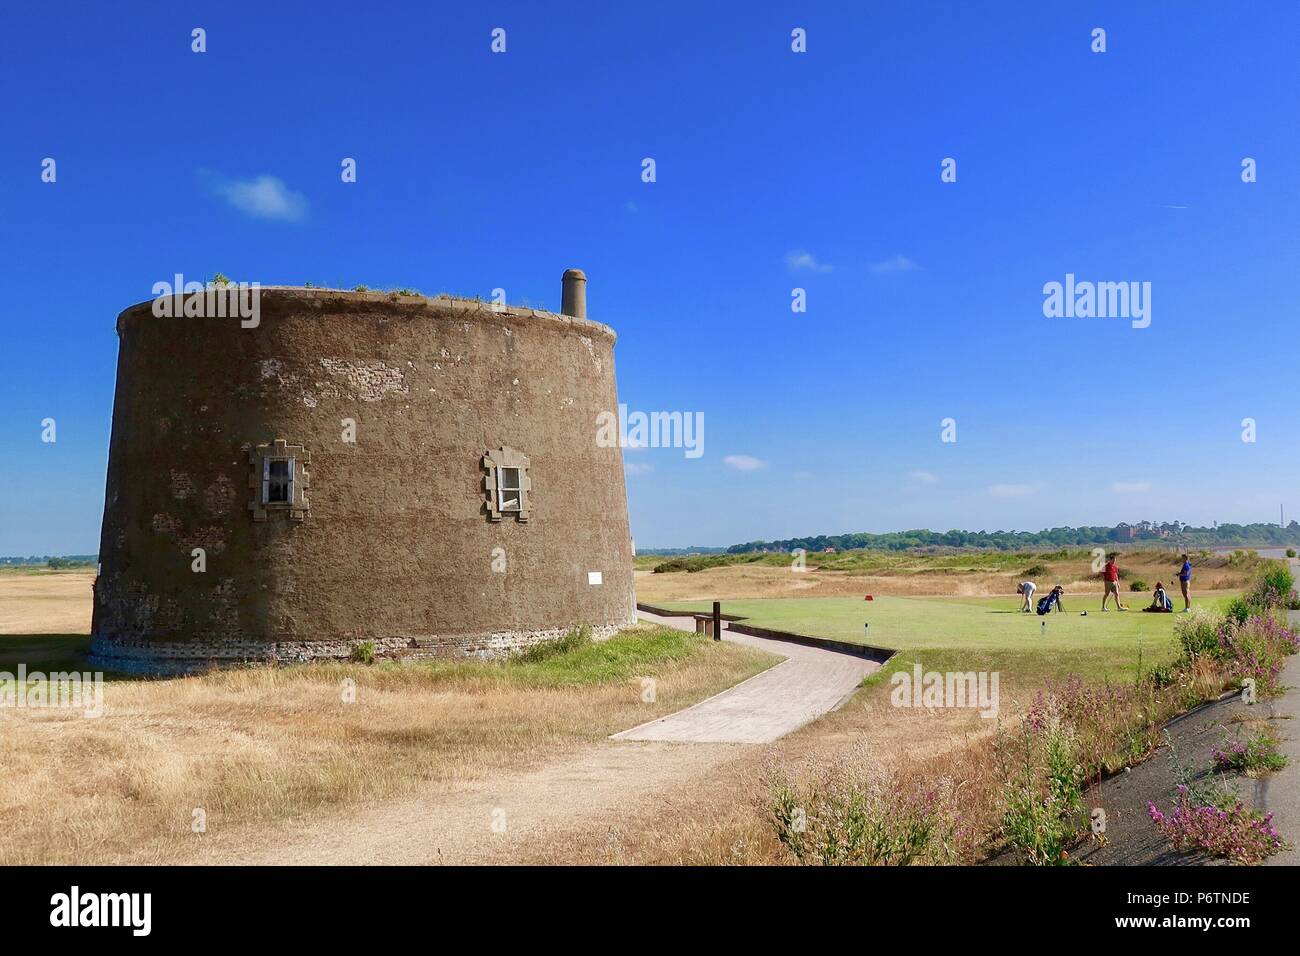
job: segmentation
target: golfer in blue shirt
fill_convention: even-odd
[[[1192,573],[1192,567],[1187,554],[1182,554],[1182,566],[1178,573],[1178,578],[1185,604],[1184,613],[1188,613],[1190,609],[1189,587]]]

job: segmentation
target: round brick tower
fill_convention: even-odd
[[[92,659],[104,668],[153,673],[180,672],[222,663],[342,658],[367,641],[379,656],[496,655],[555,637],[582,623],[603,636],[635,620],[632,561],[621,448],[597,441],[599,414],[617,412],[612,330],[585,318],[585,276],[578,296],[571,269],[564,282],[571,316],[451,298],[277,287],[255,290],[256,315],[244,320],[198,293],[175,297],[174,317],[158,314],[157,299],[128,308],[117,319],[120,347],[93,625]]]

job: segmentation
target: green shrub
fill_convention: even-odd
[[[1267,699],[1278,695],[1284,690],[1280,675],[1288,656],[1300,651],[1300,638],[1273,615],[1251,616],[1245,624],[1226,628],[1220,635],[1221,656],[1230,674],[1241,681],[1244,687],[1247,680],[1253,681],[1259,697]]]
[[[1286,605],[1294,588],[1295,582],[1289,566],[1281,562],[1271,562],[1256,579],[1245,600],[1250,610],[1255,613],[1261,614]]]
[[[1087,818],[1082,797],[1084,770],[1075,755],[1075,748],[1070,734],[1060,725],[1046,729],[1041,735],[1026,730],[1022,743],[1026,754],[1023,773],[1009,787],[1003,821],[1004,832],[1012,846],[1021,852],[1030,865],[1074,865],[1067,851],[1077,838]],[[1045,781],[1040,782],[1032,767],[1039,763],[1045,771]],[[1033,753],[1041,746],[1042,754],[1036,758]]]
[[[1285,553],[1287,558],[1291,559],[1296,557],[1298,552],[1293,548],[1288,548]]]
[[[1147,583],[1141,579],[1134,579],[1129,586],[1130,592],[1141,592],[1147,590]]]
[[[1147,674],[1147,679],[1157,688],[1167,687],[1175,683],[1179,677],[1173,664],[1161,664],[1153,667]]]
[[[1042,564],[1034,564],[1024,570],[1023,575],[1026,579],[1043,578],[1051,573],[1049,568]]]
[[[1216,659],[1220,657],[1219,632],[1225,627],[1225,616],[1198,605],[1190,614],[1179,616],[1174,623],[1174,632],[1182,647],[1184,661],[1189,662],[1198,656],[1205,655]]]
[[[711,568],[741,564],[764,562],[771,556],[760,553],[733,555],[729,554],[691,555],[675,557],[655,565],[652,573],[670,573],[683,571],[693,573]],[[774,556],[780,563],[788,563],[792,558],[784,556]]]
[[[370,665],[375,661],[375,643],[370,640],[355,642],[351,649],[350,658],[354,662]]]
[[[796,789],[783,781],[771,785],[770,816],[778,838],[791,852],[798,863],[809,865],[937,865],[968,862],[970,851],[959,834],[960,807],[955,801],[955,787],[923,791],[892,776],[864,774],[826,781],[806,789]]]
[[[1224,614],[1226,619],[1234,625],[1244,625],[1254,612],[1250,601],[1244,596],[1235,596],[1224,604]]]
[[[1295,633],[1281,623],[1275,615],[1253,615],[1242,599],[1236,599],[1236,604],[1222,617],[1199,607],[1175,621],[1174,630],[1183,648],[1183,663],[1191,662],[1197,656],[1204,655],[1218,663],[1231,678],[1244,684],[1247,679],[1253,681],[1259,697],[1270,698],[1281,692],[1280,676],[1286,657],[1297,652],[1300,641]],[[1235,614],[1247,614],[1245,620],[1238,620]]]
[[[1221,772],[1233,771],[1242,773],[1249,777],[1256,777],[1282,769],[1288,764],[1288,758],[1278,750],[1282,741],[1275,729],[1266,727],[1261,730],[1211,753],[1217,770]]]
[[[1276,562],[1262,574],[1262,580],[1278,591],[1285,593],[1295,588],[1295,579],[1289,566],[1281,562]]]

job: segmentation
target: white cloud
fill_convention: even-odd
[[[1128,482],[1118,481],[1111,484],[1112,491],[1117,494],[1139,494],[1149,492],[1152,487],[1151,482],[1139,481]]]
[[[731,455],[725,456],[723,460],[725,464],[737,470],[744,471],[754,471],[765,467],[766,462],[752,456],[740,454],[742,455]]]
[[[898,254],[888,259],[869,265],[870,271],[877,274],[902,272],[918,270],[922,267],[918,263],[902,254]]]
[[[625,462],[624,467],[627,475],[632,476],[644,474],[653,470],[653,466],[645,463],[629,462]]]
[[[786,254],[785,261],[790,271],[806,270],[816,272],[830,272],[834,266],[819,262],[813,254],[803,250],[792,250]]]
[[[212,185],[215,192],[240,211],[255,218],[294,221],[304,219],[308,211],[308,202],[304,195],[290,190],[280,178],[269,175],[262,175],[251,179],[235,180],[213,177]]]
[[[910,476],[919,481],[929,484],[937,483],[939,479],[933,473],[926,471],[913,471]]]
[[[1023,484],[1015,484],[999,483],[989,487],[988,491],[991,496],[1004,498],[1025,496],[1033,493],[1034,489],[1031,485]]]

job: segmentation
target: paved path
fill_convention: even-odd
[[[1254,805],[1257,810],[1274,813],[1273,826],[1293,844],[1293,849],[1276,854],[1265,861],[1269,865],[1300,865],[1300,654],[1289,658],[1280,677],[1287,689],[1282,696],[1268,703],[1282,742],[1278,749],[1289,758],[1286,768],[1257,780]],[[1292,628],[1300,626],[1300,612],[1290,612]]]
[[[878,663],[855,655],[799,644],[733,632],[724,624],[725,640],[752,646],[786,657],[785,661],[717,695],[678,712],[613,735],[614,740],[760,744],[773,741],[805,725],[843,702],[868,674],[880,667]],[[683,630],[694,631],[694,618],[662,616],[638,611],[640,619]]]

